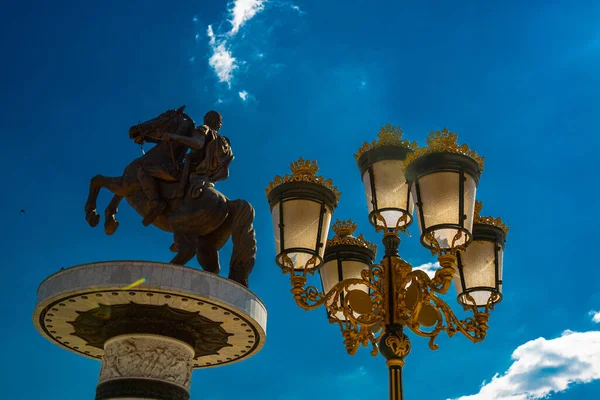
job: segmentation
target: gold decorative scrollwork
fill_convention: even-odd
[[[388,336],[385,340],[385,345],[389,347],[396,356],[403,358],[409,354],[411,348],[411,344],[408,338],[403,333],[402,336],[396,335],[392,335]]]
[[[381,281],[385,275],[381,265],[373,265],[361,272],[361,278],[346,279],[338,283],[327,293],[323,293],[313,286],[304,287],[307,282],[306,276],[291,276],[292,288],[292,293],[298,306],[306,310],[314,309],[324,305],[328,311],[330,323],[337,323],[341,328],[345,346],[349,354],[354,354],[360,345],[368,346],[370,342],[373,346],[372,355],[377,353],[375,334],[381,330],[381,325],[385,317],[384,295],[381,289]],[[369,313],[361,314],[352,309],[350,298],[347,294],[358,285],[366,288],[371,305]],[[342,318],[337,316],[341,314]]]
[[[372,345],[372,356],[378,353],[377,342],[382,332],[382,325],[391,322],[386,322],[386,313],[392,313],[394,322],[406,327],[419,336],[429,337],[429,347],[435,351],[439,346],[434,342],[441,332],[445,332],[451,337],[458,331],[475,343],[482,341],[487,334],[489,313],[500,294],[493,293],[485,307],[478,307],[475,301],[469,294],[465,294],[464,309],[473,313],[473,317],[460,320],[446,303],[438,295],[448,291],[454,275],[457,257],[449,253],[439,257],[441,268],[437,270],[432,279],[425,271],[415,269],[407,262],[396,256],[388,258],[389,262],[384,263],[391,269],[387,270],[381,265],[373,265],[362,271],[360,278],[347,279],[338,283],[327,293],[323,293],[313,286],[305,287],[308,277],[291,274],[292,293],[297,304],[305,310],[311,310],[323,305],[328,310],[330,323],[337,323],[340,327],[346,349],[349,354],[354,355],[360,346]],[[398,357],[410,350],[408,338],[387,337],[385,343]],[[356,289],[357,284],[368,290],[359,296],[362,314],[352,308],[352,295],[347,295]],[[395,299],[395,309],[387,311],[386,290],[390,290]],[[386,282],[391,272],[391,282]],[[371,301],[366,308],[364,301]]]
[[[484,311],[479,311],[473,299],[472,306],[466,306],[474,313],[474,318],[458,319],[451,309],[436,293],[444,294],[448,290],[452,277],[453,266],[446,260],[441,260],[445,266],[438,270],[432,280],[424,271],[414,270],[403,276],[399,276],[397,282],[397,307],[395,311],[402,324],[418,335],[430,338],[429,347],[435,351],[439,346],[434,341],[443,330],[451,337],[457,332],[463,333],[466,337],[475,342],[483,341],[487,331],[487,320],[489,316],[489,311],[493,305],[492,299]],[[429,330],[423,330],[421,326],[429,326]]]

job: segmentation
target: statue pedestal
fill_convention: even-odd
[[[219,366],[241,361],[253,355],[261,349],[265,340],[267,312],[259,298],[243,286],[217,275],[192,268],[157,262],[117,261],[82,265],[66,269],[50,276],[40,285],[33,320],[38,331],[49,340],[69,350],[90,358],[103,360],[96,396],[97,400],[120,399],[143,399],[188,400],[192,370]]]

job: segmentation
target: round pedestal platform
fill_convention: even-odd
[[[246,288],[232,281],[211,273],[187,267],[155,262],[115,261],[82,265],[66,269],[50,276],[40,285],[33,321],[38,331],[48,339],[69,350],[91,358],[102,359],[105,354],[106,345],[111,339],[125,335],[153,335],[172,338],[189,347],[193,353],[190,363],[192,368],[208,368],[240,361],[253,355],[261,349],[265,340],[267,311],[260,299]]]

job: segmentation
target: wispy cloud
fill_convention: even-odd
[[[231,87],[231,81],[233,77],[233,72],[239,67],[236,63],[236,59],[227,47],[227,41],[218,41],[211,25],[208,25],[207,34],[209,38],[209,44],[212,50],[212,54],[209,60],[209,64],[213,69],[219,79],[219,82],[226,83]]]
[[[244,24],[251,19],[258,13],[264,9],[265,0],[235,0],[232,4],[230,11],[231,18],[230,22],[232,27],[229,33],[230,36],[235,35]]]
[[[244,102],[248,100],[248,92],[244,90],[238,93],[239,96]]]
[[[592,322],[596,323],[600,323],[600,311],[590,311],[589,314],[592,318]]]
[[[224,34],[216,34],[213,29],[212,24],[207,27],[207,33],[212,54],[209,59],[209,65],[214,71],[221,83],[226,83],[231,88],[234,71],[239,68],[239,62],[233,55],[230,42],[239,31],[241,27],[245,24],[257,14],[262,11],[267,0],[235,0],[230,3],[229,14],[232,27],[229,31]]]
[[[303,11],[299,6],[295,5],[291,5],[291,8],[296,11],[300,14],[303,15],[307,13]]]
[[[600,379],[600,331],[576,332],[566,330],[560,337],[548,340],[542,337],[528,342],[518,347],[512,354],[513,363],[506,372],[494,376],[490,382],[484,382],[477,394],[461,397],[457,400],[532,400],[545,398],[550,394],[564,391],[574,384],[579,383],[586,383]]]

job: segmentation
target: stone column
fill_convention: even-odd
[[[194,353],[194,349],[187,343],[168,337],[150,334],[126,334],[113,337],[104,343],[104,353],[97,391],[96,400],[109,400],[113,399],[132,400],[158,399],[163,400],[188,400]]]

